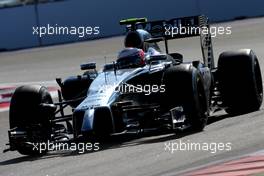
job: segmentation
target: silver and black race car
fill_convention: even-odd
[[[49,93],[45,87],[35,85],[18,87],[12,97],[10,109],[10,121],[9,140],[10,150],[17,150],[20,154],[31,155],[39,154],[39,151],[33,150],[33,143],[44,143],[48,141],[58,142],[63,141],[72,141],[80,139],[97,139],[118,134],[122,134],[133,131],[139,133],[149,130],[165,129],[171,132],[177,132],[183,130],[202,131],[206,125],[208,117],[219,110],[223,110],[232,115],[246,113],[258,110],[262,104],[263,92],[261,72],[257,57],[251,49],[224,52],[220,55],[217,68],[214,63],[213,52],[210,32],[204,33],[198,29],[210,29],[207,16],[194,16],[167,20],[147,22],[146,18],[136,18],[119,21],[121,25],[126,25],[127,33],[125,39],[125,49],[120,52],[117,59],[111,63],[105,65],[101,72],[97,72],[95,63],[89,63],[80,65],[85,74],[78,76],[72,76],[65,80],[55,79],[61,88],[58,92],[58,102],[54,103]],[[182,53],[169,53],[168,40],[187,37],[199,37],[203,59],[185,62]],[[167,29],[175,29],[180,26],[188,29],[190,33],[178,34]],[[160,51],[159,42],[164,42],[165,51]],[[64,108],[70,107],[72,113],[66,115]]]

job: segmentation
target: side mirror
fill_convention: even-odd
[[[159,54],[161,55],[156,55],[150,56],[149,62],[156,61],[166,60],[167,59],[167,55],[165,54]]]
[[[150,43],[155,43],[160,42],[166,40],[162,37],[158,37],[156,38],[150,38],[145,40],[145,42]]]
[[[96,69],[96,63],[84,63],[86,64],[81,64],[80,66],[81,70],[87,70]]]
[[[183,60],[183,55],[179,53],[171,53],[169,54],[174,60],[182,62]]]
[[[113,70],[115,66],[114,65],[113,63],[108,63],[110,64],[105,64],[103,70],[104,71],[108,71]]]

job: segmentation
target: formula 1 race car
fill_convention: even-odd
[[[122,134],[133,131],[137,133],[152,129],[165,129],[175,133],[182,130],[202,131],[206,125],[208,117],[219,110],[224,110],[229,114],[236,115],[258,110],[262,104],[263,92],[261,72],[257,57],[251,49],[224,52],[219,56],[218,67],[215,66],[210,32],[206,33],[199,32],[203,29],[210,29],[207,16],[193,16],[167,20],[147,22],[146,18],[136,18],[119,21],[121,25],[126,25],[127,33],[125,39],[125,49],[120,52],[117,59],[113,62],[104,66],[102,72],[97,72],[95,63],[89,63],[81,65],[81,70],[85,70],[83,75],[70,77],[65,80],[59,78],[55,80],[61,88],[58,92],[58,102],[54,104],[51,96],[45,87],[35,85],[18,87],[15,91],[11,100],[9,140],[10,150],[17,150],[20,154],[31,155],[41,154],[38,150],[34,150],[33,143],[45,143],[49,141],[57,142],[77,140],[83,138],[88,140],[92,138],[98,139],[118,134]],[[199,37],[203,56],[202,60],[194,60],[190,62],[185,62],[181,53],[169,53],[168,40],[188,37]],[[175,29],[180,26],[187,28],[189,33],[181,34],[169,29]],[[162,52],[158,44],[163,41],[166,51]],[[67,115],[64,109],[69,106],[73,112]]]

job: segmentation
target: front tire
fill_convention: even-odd
[[[33,145],[30,145],[30,143],[46,143],[50,137],[51,133],[51,126],[50,121],[53,115],[43,111],[40,105],[41,103],[52,104],[53,102],[50,94],[46,88],[42,86],[31,85],[29,86],[22,86],[17,88],[14,93],[11,100],[9,118],[10,125],[10,129],[16,128],[17,130],[26,131],[26,138],[20,138],[14,141],[14,144],[12,144],[17,151],[21,154],[26,155],[37,155],[44,154],[47,152],[45,151],[41,154],[39,150],[35,150]]]

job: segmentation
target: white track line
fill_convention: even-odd
[[[40,85],[48,87],[49,86],[58,86],[55,80],[53,81],[47,81],[31,82],[24,82],[8,83],[0,83],[0,90],[1,88],[16,87],[24,85]]]
[[[9,111],[9,107],[5,107],[7,108],[0,108],[0,112],[4,112]]]

